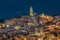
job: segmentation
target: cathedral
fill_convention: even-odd
[[[30,22],[31,22],[36,26],[38,21],[38,17],[34,15],[36,14],[33,12],[33,9],[31,5],[30,10]]]

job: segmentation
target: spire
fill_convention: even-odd
[[[39,16],[41,17],[45,17],[45,14],[43,13]]]
[[[40,15],[45,16],[45,14],[43,13]]]
[[[31,16],[35,15],[33,13],[33,9],[31,5],[30,10],[30,16]]]

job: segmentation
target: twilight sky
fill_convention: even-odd
[[[39,13],[40,13],[44,12],[45,14],[52,15],[60,15],[60,0],[0,0],[0,19],[4,19],[13,17],[20,16],[26,14],[28,15],[29,14],[29,10],[30,6],[32,6],[34,10],[34,12]]]

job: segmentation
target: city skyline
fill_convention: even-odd
[[[0,0],[0,40],[60,40],[60,0]]]

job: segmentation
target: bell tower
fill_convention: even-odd
[[[34,16],[33,11],[32,5],[30,8],[30,16]]]

